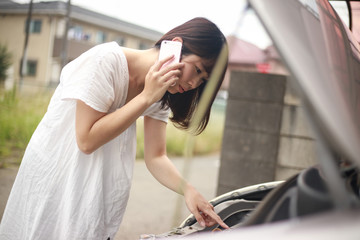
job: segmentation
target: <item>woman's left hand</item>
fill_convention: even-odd
[[[213,225],[217,223],[222,227],[225,229],[229,228],[214,211],[214,207],[193,187],[190,185],[188,185],[184,193],[185,199],[186,204],[191,213],[193,214],[200,225],[204,227],[206,226],[208,227]]]

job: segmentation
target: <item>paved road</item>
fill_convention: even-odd
[[[127,208],[122,224],[116,236],[115,240],[127,240],[138,239],[141,234],[148,233],[157,234],[166,232],[179,225],[189,214],[189,212],[184,204],[183,197],[169,190],[156,181],[147,170],[143,161],[136,161],[133,179],[133,183]],[[190,167],[186,178],[209,200],[215,197],[218,177],[219,159],[219,155],[214,155],[210,156],[193,158],[189,165]],[[0,169],[0,217],[2,217],[3,210],[9,193],[17,171],[14,167],[9,169]],[[178,158],[174,158],[173,162],[182,173],[186,159]]]
[[[139,235],[146,233],[150,233],[157,234],[166,232],[177,226],[190,214],[185,205],[182,197],[164,187],[153,178],[142,161],[137,161],[135,167],[133,183],[127,208],[123,221],[115,240],[123,240],[138,239]],[[214,155],[209,157],[198,157],[193,159],[190,164],[190,168],[187,179],[203,194],[205,198],[209,200],[215,197],[218,177],[219,159],[219,155]],[[173,159],[174,163],[181,172],[183,170],[185,160],[180,158]],[[176,216],[176,208],[178,204],[181,210],[179,216]]]

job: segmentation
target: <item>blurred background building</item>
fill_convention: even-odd
[[[50,2],[39,2],[33,3],[31,18],[29,26],[28,50],[26,60],[26,71],[24,75],[24,85],[52,86],[57,85],[62,65],[72,60],[88,49],[98,44],[111,41],[116,41],[119,45],[132,48],[143,49],[151,47],[154,42],[163,35],[162,33],[133,24],[73,5],[68,8],[67,3],[60,1],[54,1]],[[6,46],[13,57],[12,76],[8,77],[17,80],[20,78],[21,61],[23,56],[24,42],[26,35],[26,25],[28,17],[30,4],[21,4],[8,0],[0,0],[0,43]]]
[[[29,10],[32,6],[29,28],[29,32],[25,65],[25,71],[22,78],[22,84],[27,87],[52,87],[58,84],[60,73],[63,65],[79,56],[83,52],[98,44],[115,40],[119,45],[131,48],[142,49],[150,48],[164,33],[159,32],[111,17],[74,5],[69,6],[64,1],[36,2],[31,4],[22,4],[7,0],[0,0],[0,44],[7,46],[13,57],[13,64],[9,75],[8,86],[12,86],[14,81],[19,84],[22,60],[24,53],[24,40],[26,36],[26,24],[29,17]],[[250,71],[266,73],[286,73],[273,47],[263,50],[253,44],[232,36],[228,36],[230,55],[228,72],[223,88],[227,90],[231,71]]]

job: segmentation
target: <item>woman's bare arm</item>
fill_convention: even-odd
[[[81,151],[87,154],[91,153],[101,146],[118,136],[132,124],[151,104],[143,96],[137,96],[124,106],[109,114],[103,113],[95,110],[81,101],[77,99],[76,114],[76,137],[78,146]]]
[[[212,205],[190,184],[184,179],[167,156],[166,151],[166,123],[148,117],[144,117],[145,145],[145,158],[146,166],[155,178],[162,184],[172,190],[182,195],[184,195],[186,204],[191,213],[193,213],[198,222],[203,226],[213,226],[216,222],[225,228],[229,228],[214,211]]]
[[[104,144],[118,136],[125,130],[152,104],[161,99],[167,90],[177,79],[179,72],[178,68],[184,65],[180,63],[174,64],[160,69],[165,62],[172,58],[172,55],[160,61],[156,62],[151,68],[147,74],[145,80],[145,85],[143,91],[122,107],[113,112],[108,114],[97,111],[79,100],[77,100],[76,113],[76,139],[80,150],[87,154],[91,153]]]

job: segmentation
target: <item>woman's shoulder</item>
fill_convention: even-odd
[[[124,53],[122,49],[117,42],[108,42],[107,43],[103,43],[98,45],[93,48],[97,49],[95,51],[101,56],[107,56],[111,55],[123,58],[125,57]]]
[[[115,42],[107,42],[100,44],[96,45],[91,48],[83,53],[78,57],[64,67],[63,71],[65,72],[69,71],[72,72],[74,71],[79,72],[80,68],[82,70],[86,69],[89,70],[94,70],[99,68],[97,67],[110,66],[117,68],[120,66],[127,69],[127,61],[124,53],[121,47]]]
[[[124,52],[122,48],[118,43],[114,42],[106,42],[108,43],[103,43],[96,46],[89,50],[90,52],[88,58],[90,58],[94,60],[97,65],[102,66],[108,66],[113,69],[121,70],[122,68],[127,69],[127,60]]]
[[[124,53],[121,47],[115,42],[107,42],[105,43],[99,44],[94,46],[79,56],[79,58],[106,59],[113,60],[117,59],[118,60],[126,60]]]
[[[95,49],[112,50],[119,50],[117,49],[121,50],[121,48],[118,43],[114,42],[116,41],[110,41],[112,42],[107,42],[96,45],[91,49]]]

